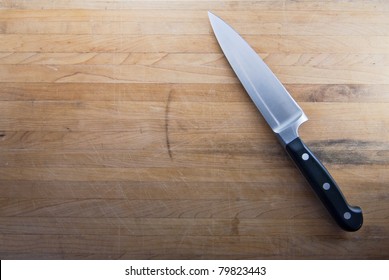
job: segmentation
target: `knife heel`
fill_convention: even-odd
[[[324,166],[303,142],[298,136],[296,139],[286,145],[286,150],[308,182],[327,209],[331,215],[341,228],[347,231],[356,231],[361,228],[363,221],[362,209],[357,206],[350,206],[335,181]]]

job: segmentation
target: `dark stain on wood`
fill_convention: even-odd
[[[389,144],[385,142],[344,139],[331,139],[333,140],[315,141],[311,141],[306,143],[321,161],[333,164],[349,164],[353,165],[376,164],[389,164]]]

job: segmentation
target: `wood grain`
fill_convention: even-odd
[[[389,4],[382,0],[366,1],[161,1],[96,1],[0,0],[0,258],[5,259],[389,259],[389,171]],[[207,10],[212,10],[236,28],[272,69],[310,118],[300,129],[301,136],[328,168],[350,202],[363,208],[365,221],[361,230],[355,233],[342,232],[334,223],[285,153],[239,83],[216,42],[207,17]]]

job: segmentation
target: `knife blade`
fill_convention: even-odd
[[[307,116],[266,64],[242,37],[231,27],[220,18],[212,13],[208,12],[210,22],[217,40],[223,52],[232,68],[248,94],[287,152],[298,168],[307,180],[312,188],[339,226],[346,231],[357,231],[362,225],[363,219],[361,207],[349,205],[336,182],[324,166],[320,161],[300,138],[298,133],[298,129],[301,124],[308,120]]]

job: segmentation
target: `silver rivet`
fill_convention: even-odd
[[[347,220],[351,218],[351,216],[350,212],[345,212],[344,214],[344,218]]]
[[[309,155],[307,153],[303,153],[305,154],[302,154],[302,159],[305,161],[309,159]]]
[[[330,188],[330,184],[326,182],[327,183],[324,183],[322,187],[323,187],[324,190],[329,190]]]

